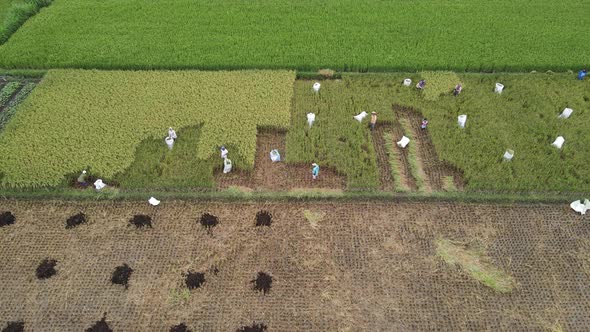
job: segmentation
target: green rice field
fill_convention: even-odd
[[[30,19],[0,48],[0,68],[169,69],[231,69],[254,68],[313,70],[324,68],[347,71],[413,71],[420,70],[487,71],[575,70],[587,64],[590,53],[587,38],[590,33],[590,2],[577,0],[493,1],[476,0],[466,1],[436,0],[414,1],[401,0],[385,1],[329,0],[320,2],[311,0],[288,1],[280,0],[242,1],[167,0],[163,1],[123,0],[87,1],[83,0],[57,0]]]

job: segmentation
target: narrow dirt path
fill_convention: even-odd
[[[384,125],[377,125],[375,129],[372,133],[372,139],[374,147],[377,157],[377,163],[379,172],[380,180],[380,190],[385,191],[392,191],[394,188],[394,182],[393,178],[391,174],[391,166],[389,162],[389,156],[385,144],[384,133],[387,131],[391,131],[391,127]]]

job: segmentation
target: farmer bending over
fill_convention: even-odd
[[[77,179],[77,183],[82,187],[87,187],[88,185],[87,181],[86,183],[87,171],[85,170],[83,170],[79,177]]]
[[[424,89],[426,83],[425,80],[421,80],[417,83],[416,88],[420,90]]]
[[[585,76],[587,75],[587,71],[584,69],[582,70],[580,70],[577,77],[579,81],[580,80],[584,80]]]
[[[318,178],[320,169],[319,165],[315,163],[312,163],[312,179],[315,180]]]

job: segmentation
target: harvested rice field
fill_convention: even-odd
[[[561,205],[493,205],[432,202],[246,203],[164,202],[157,207],[135,202],[32,202],[4,200],[0,204],[0,328],[24,325],[25,331],[170,331],[247,331],[251,328],[270,331],[585,331],[590,325],[590,220]]]

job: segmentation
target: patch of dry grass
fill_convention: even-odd
[[[451,265],[458,265],[472,277],[487,286],[501,293],[510,293],[515,286],[515,281],[511,276],[489,263],[489,258],[485,256],[483,250],[472,250],[464,248],[463,246],[446,239],[438,239],[436,242],[436,254],[447,263]]]
[[[307,209],[303,211],[304,216],[309,222],[312,228],[316,229],[321,221],[322,221],[326,214],[325,212],[308,210]]]

